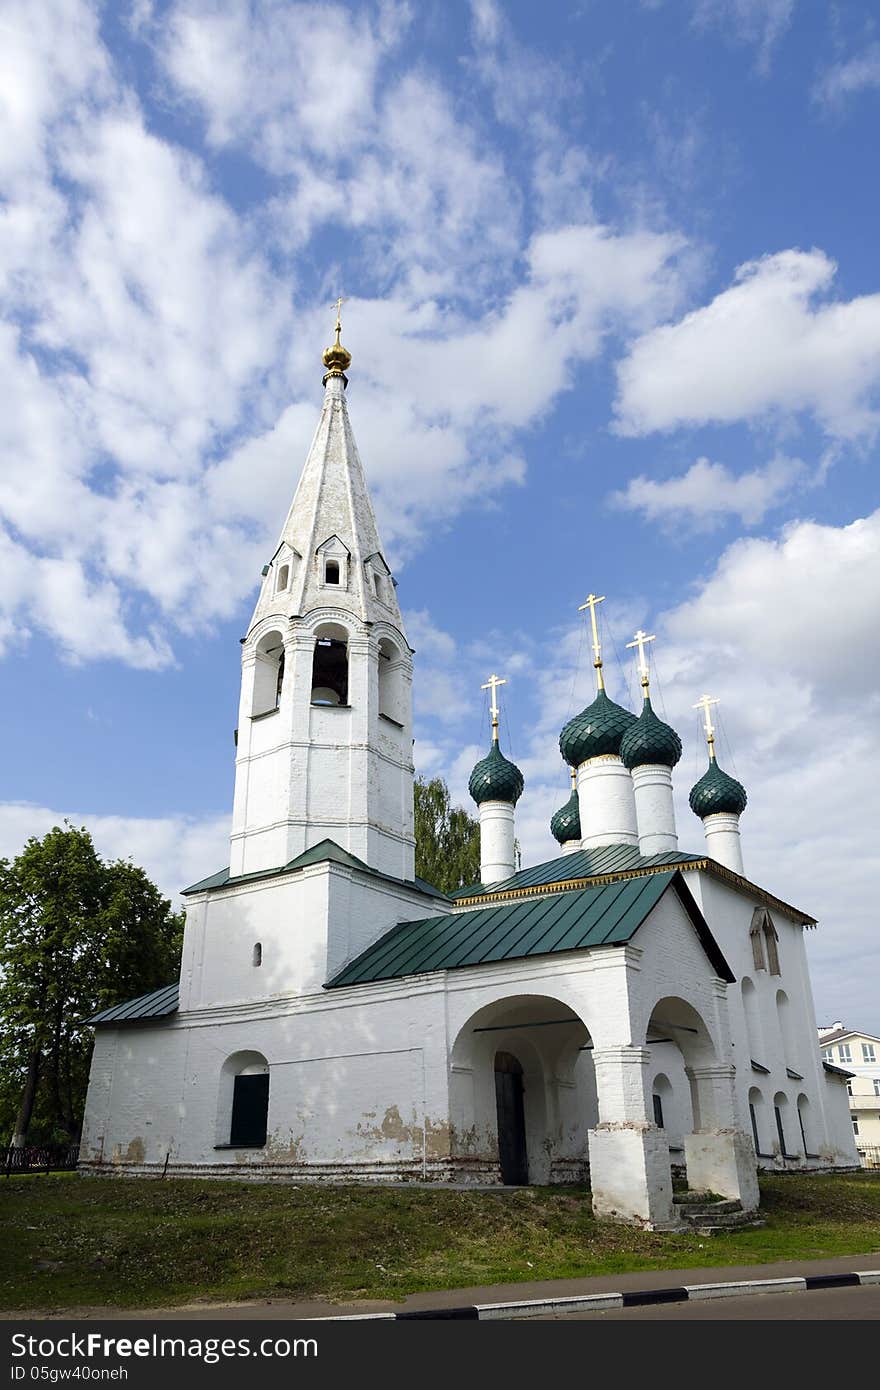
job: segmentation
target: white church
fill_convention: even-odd
[[[681,741],[650,707],[644,633],[636,634],[644,699],[638,716],[613,701],[605,691],[594,594],[588,599],[597,687],[595,700],[563,728],[559,744],[573,776],[572,797],[551,821],[560,856],[516,871],[515,812],[524,777],[498,746],[497,678],[492,678],[493,743],[469,779],[481,829],[481,880],[451,898],[414,876],[412,657],[350,424],[345,392],[350,359],[337,320],[335,344],[326,350],[323,411],[243,645],[230,865],[186,890],[186,927],[179,982],[99,1014],[79,1162],[83,1174],[190,1175],[341,1183],[590,1184],[596,1214],[663,1230],[677,1225],[671,1172],[749,1214],[759,1205],[756,1171],[857,1166],[844,1073],[820,1058],[804,941],[815,919],[746,877],[738,828],[747,793],[717,765],[709,699],[703,699],[710,759],[689,800],[704,829],[704,848],[680,850],[671,791]]]

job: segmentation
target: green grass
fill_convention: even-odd
[[[761,1180],[765,1228],[712,1237],[646,1232],[594,1220],[586,1191],[567,1187],[491,1192],[278,1185],[192,1180],[82,1179],[75,1175],[0,1179],[0,1308],[60,1309],[96,1305],[119,1307],[167,1306],[199,1299],[223,1301],[257,1298],[399,1298],[417,1290],[693,1266],[759,1263],[880,1251],[880,1181],[868,1174],[770,1177]]]

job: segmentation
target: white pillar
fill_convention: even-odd
[[[652,1059],[650,1049],[625,1046],[593,1050],[600,1123],[588,1133],[592,1202],[594,1214],[651,1228],[672,1226],[673,1212],[669,1150],[666,1135],[648,1117],[648,1081]]]
[[[515,837],[513,804],[501,801],[485,801],[479,806],[481,865],[481,881],[483,885],[502,881],[512,876],[515,871],[514,844]]]
[[[673,801],[672,774],[670,767],[657,764],[647,764],[633,769],[632,776],[635,799],[640,853],[644,856],[678,850],[678,845]]]
[[[707,852],[711,857],[734,872],[742,875],[744,871],[739,826],[739,815],[731,813],[724,812],[707,815],[703,821]]]
[[[613,844],[639,845],[632,777],[618,756],[609,754],[597,756],[580,765],[577,771],[577,780],[582,850]]]

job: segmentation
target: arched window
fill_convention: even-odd
[[[790,1067],[796,1067],[798,1059],[791,1004],[785,991],[778,990],[776,996],[776,1005],[786,1064]]]
[[[750,1060],[763,1062],[764,1058],[763,1038],[761,1029],[757,993],[754,983],[747,976],[742,978],[741,985],[741,994],[745,1018],[747,1038]]]
[[[258,967],[262,965],[262,944],[258,942],[253,945],[252,961],[253,967]]]
[[[267,1135],[270,1075],[267,1059],[261,1053],[244,1051],[230,1055],[221,1069],[218,1115],[218,1147],[253,1148],[264,1147]]]
[[[336,624],[323,624],[317,630],[313,661],[311,704],[331,706],[344,706],[348,704],[348,661],[347,634],[344,628]]]
[[[384,637],[379,644],[378,676],[379,688],[379,714],[404,727],[406,721],[404,679],[401,654],[395,644]]]
[[[762,1092],[758,1087],[751,1087],[748,1094],[748,1102],[752,1133],[756,1156],[768,1156],[769,1152],[767,1146],[769,1141],[766,1131],[766,1108]]]
[[[672,1086],[666,1074],[660,1073],[655,1077],[652,1090],[653,1119],[658,1128],[667,1128],[670,1116],[672,1092]]]
[[[260,641],[256,651],[256,665],[254,677],[252,717],[257,717],[277,709],[279,705],[284,671],[284,653],[283,640],[279,632],[267,633]]]
[[[809,1098],[802,1092],[798,1097],[797,1102],[798,1119],[803,1146],[804,1156],[813,1157],[819,1156],[813,1152],[814,1147],[812,1115]]]
[[[276,586],[276,592],[285,591],[288,587],[290,576],[290,565],[286,563],[279,568]]]
[[[779,1153],[784,1157],[793,1157],[792,1152],[788,1146],[787,1132],[789,1121],[789,1104],[787,1096],[782,1092],[778,1092],[774,1097],[774,1115],[779,1146]]]

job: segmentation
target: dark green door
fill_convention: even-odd
[[[495,1084],[498,1130],[499,1156],[502,1180],[507,1185],[528,1185],[528,1170],[523,1095],[523,1077],[521,1064],[512,1054],[500,1052],[495,1056]]]
[[[230,1144],[257,1148],[265,1144],[267,1133],[267,1121],[269,1090],[269,1073],[239,1075],[234,1078],[234,1086],[230,1138]]]

